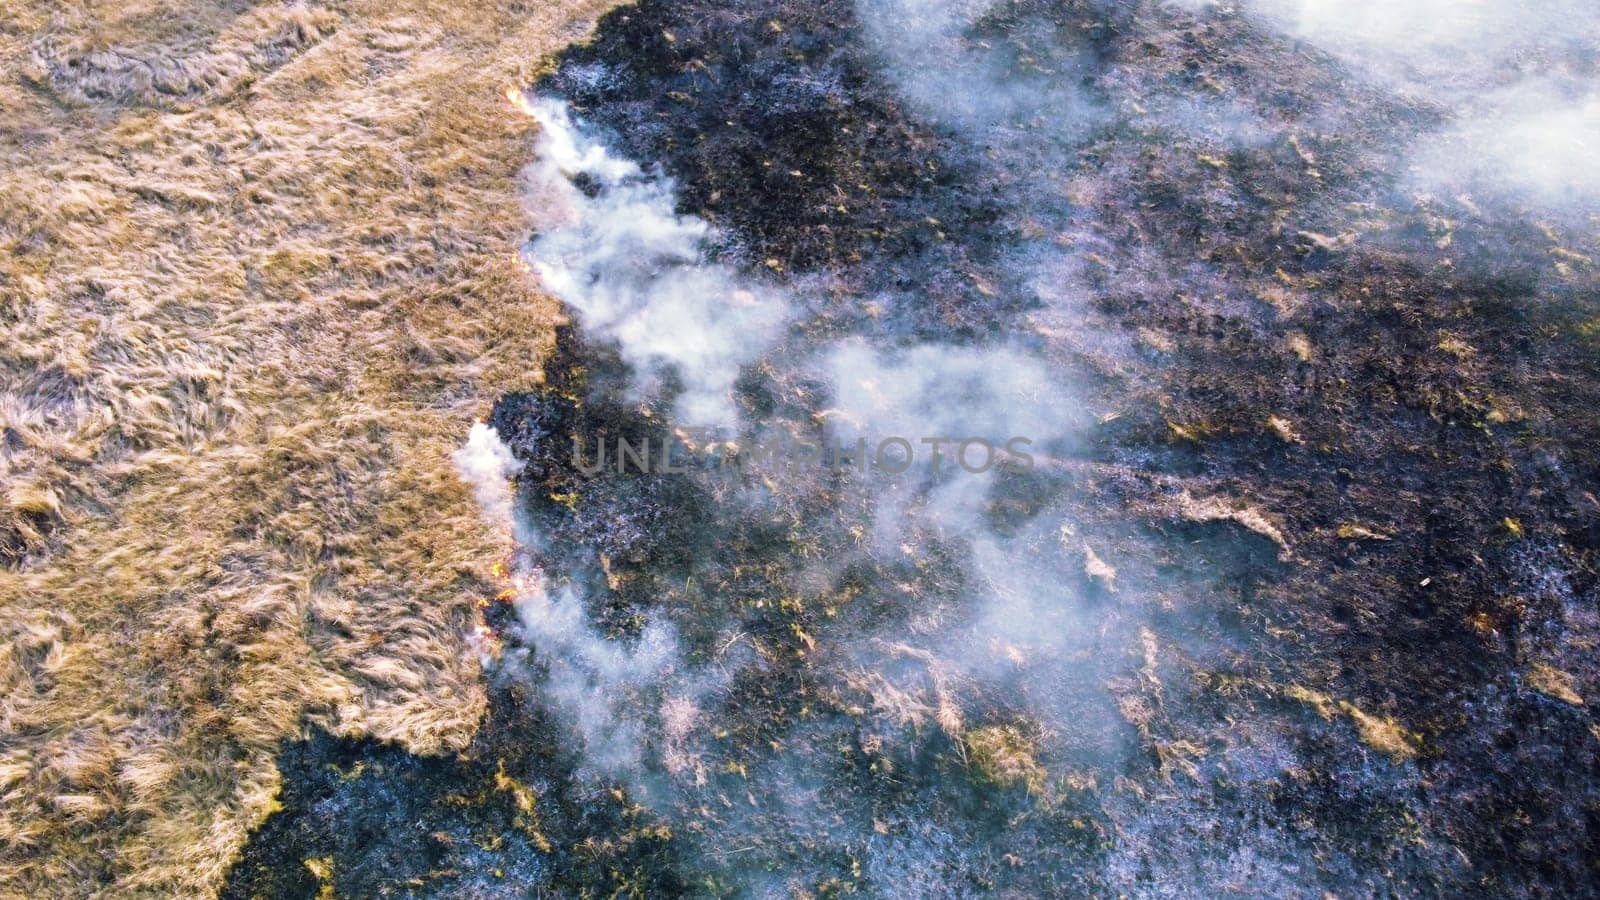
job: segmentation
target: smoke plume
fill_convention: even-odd
[[[531,106],[542,127],[538,161],[528,173],[532,189],[561,208],[527,248],[527,255],[546,287],[579,313],[587,333],[616,343],[634,371],[639,399],[658,396],[675,382],[677,419],[688,426],[726,425],[736,418],[730,393],[741,367],[753,361],[779,334],[789,314],[784,298],[713,259],[717,236],[704,220],[676,214],[671,180],[646,174],[635,162],[613,156],[599,140],[575,128],[563,103],[544,97]]]

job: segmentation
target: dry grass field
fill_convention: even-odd
[[[525,227],[517,173],[530,157],[530,121],[508,109],[504,88],[529,81],[548,52],[583,36],[605,0],[335,0],[303,3],[179,0],[3,0],[0,4],[0,785],[0,893],[11,896],[212,894],[250,829],[275,808],[277,745],[314,724],[340,734],[380,736],[422,753],[460,749],[471,739],[485,702],[470,636],[476,602],[509,538],[486,527],[449,456],[499,392],[536,383],[558,306],[536,292],[514,254]]]

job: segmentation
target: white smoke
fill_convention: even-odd
[[[675,376],[683,387],[675,412],[680,424],[692,426],[728,425],[737,419],[732,390],[742,367],[756,360],[781,332],[790,315],[785,299],[709,258],[716,238],[710,225],[697,217],[676,215],[671,180],[647,176],[635,162],[613,156],[600,142],[575,126],[563,102],[545,98],[530,105],[541,126],[537,162],[528,173],[534,190],[561,210],[529,246],[526,254],[547,289],[581,314],[583,327],[591,335],[615,341],[633,371],[641,400],[661,390],[664,378]]]
[[[945,644],[949,659],[986,670],[994,642],[1058,652],[1071,635],[1066,626],[1077,622],[1078,593],[1070,588],[1073,572],[1083,570],[1081,547],[1066,552],[1057,533],[1059,519],[1046,513],[1016,536],[996,536],[991,519],[995,490],[1007,466],[998,464],[979,472],[986,454],[976,444],[963,454],[961,441],[978,440],[1001,451],[994,457],[1016,467],[1047,466],[1071,449],[1093,421],[1080,397],[1056,377],[1039,357],[1021,346],[967,347],[928,344],[891,352],[877,350],[857,339],[835,346],[825,365],[835,397],[829,418],[844,447],[859,435],[874,444],[889,436],[904,436],[916,444],[917,464],[910,478],[897,483],[873,481],[875,539],[880,552],[900,546],[909,527],[932,527],[944,539],[960,539],[968,544],[969,595],[964,601],[974,615],[971,627]],[[939,475],[934,475],[932,438],[944,439]],[[1038,630],[1045,621],[1061,627],[1049,633]],[[1003,452],[1012,443],[1017,454]]]
[[[544,665],[543,697],[562,713],[583,741],[587,762],[608,775],[638,781],[651,724],[640,712],[651,712],[668,724],[693,714],[698,696],[704,692],[703,680],[682,672],[680,651],[673,629],[661,622],[651,622],[630,641],[609,640],[593,627],[579,591],[572,583],[553,588],[540,570],[518,575],[513,601],[521,623],[523,644],[533,650],[533,662]]]
[[[472,426],[466,443],[452,455],[452,460],[459,474],[465,482],[472,486],[476,500],[486,520],[493,525],[511,525],[513,521],[513,496],[508,480],[521,470],[521,464],[503,442],[494,427],[479,421]]]
[[[827,352],[823,366],[834,397],[827,416],[839,445],[847,450],[864,438],[870,453],[895,438],[905,441],[913,451],[906,479],[872,479],[875,543],[881,552],[898,546],[914,516],[951,536],[978,536],[987,532],[984,514],[1000,466],[1046,450],[1077,433],[1084,419],[1068,389],[1054,381],[1040,361],[1019,347],[967,347],[927,344],[896,351],[882,351],[859,339],[843,341]]]
[[[981,439],[1004,461],[1007,445],[1020,438],[1024,452],[1054,452],[1071,443],[1091,420],[1069,385],[1062,385],[1035,351],[1021,345],[963,346],[933,344],[887,349],[848,337],[773,362],[796,377],[821,375],[829,390],[829,409],[822,413],[840,447],[898,437],[911,443],[917,467],[904,478],[864,479],[879,552],[896,553],[912,529],[933,528],[945,538],[974,545],[976,633],[929,635],[956,664],[977,669],[993,639],[1016,640],[1017,621],[1070,621],[1075,595],[1061,590],[1063,569],[1082,566],[1081,557],[1064,554],[1052,530],[1047,542],[1008,543],[994,539],[988,519],[1000,470],[960,471],[960,440]],[[653,392],[666,368],[686,387],[673,413],[678,425],[730,424],[739,420],[731,395],[740,370],[775,347],[790,311],[784,299],[707,256],[714,236],[706,222],[675,214],[672,183],[647,177],[635,163],[615,157],[574,122],[559,101],[545,99],[531,105],[544,128],[533,177],[538,190],[560,197],[563,215],[530,244],[528,255],[547,287],[579,312],[587,332],[616,340],[642,394]],[[612,641],[594,630],[577,587],[551,584],[537,571],[520,578],[515,600],[535,662],[546,666],[545,696],[571,719],[592,763],[614,777],[636,776],[647,746],[660,746],[663,729],[697,707],[709,677],[686,669],[672,629],[655,622],[629,642]],[[926,439],[946,439],[937,476]],[[1020,115],[1037,100],[1019,93],[1012,111]],[[976,447],[966,461],[978,464],[988,451]],[[959,646],[966,639],[979,642],[976,651]],[[873,635],[861,635],[861,647],[870,648]]]
[[[879,351],[858,339],[843,341],[829,352],[824,366],[834,390],[834,408],[849,431],[860,428],[877,435],[899,435],[915,440],[925,437],[980,437],[1002,445],[1012,437],[1023,436],[1042,443],[1069,429],[1074,405],[1063,387],[1052,380],[1043,364],[1019,347],[968,347],[925,344],[898,351]]]
[[[1351,69],[1401,97],[1444,109],[1453,122],[1441,132],[1421,139],[1409,154],[1410,183],[1425,190],[1451,191],[1531,204],[1547,211],[1589,212],[1600,191],[1600,172],[1593,163],[1600,148],[1600,78],[1593,60],[1600,51],[1600,13],[1586,0],[1245,0],[1244,11],[1343,60]]]
[[[680,654],[672,628],[657,622],[648,623],[637,637],[627,642],[609,640],[591,625],[578,588],[570,583],[553,588],[542,570],[521,560],[512,576],[511,600],[519,616],[522,647],[513,652],[508,664],[526,664],[531,649],[534,662],[545,667],[544,696],[564,716],[584,742],[588,761],[606,774],[618,777],[638,774],[648,727],[638,711],[652,709],[669,722],[691,719],[706,680],[679,676]],[[473,426],[465,443],[452,457],[462,479],[470,484],[487,522],[511,528],[524,548],[538,546],[535,531],[516,515],[509,480],[522,466],[492,426],[480,422]]]
[[[1523,77],[1543,65],[1560,65],[1559,56],[1591,45],[1598,31],[1594,6],[1584,0],[1245,0],[1242,7],[1291,35],[1309,41],[1363,71],[1376,76],[1394,88],[1445,101],[1469,99],[1483,91]]]
[[[1465,118],[1459,125],[1420,144],[1413,157],[1414,178],[1420,187],[1438,191],[1478,191],[1500,200],[1521,200],[1548,210],[1566,208],[1594,213],[1600,194],[1600,92],[1573,100],[1564,98],[1546,83],[1525,84],[1484,98],[1479,116]]]
[[[1070,75],[1082,62],[1071,56],[1041,62],[1038,70],[1019,69],[1017,62],[997,46],[971,38],[970,29],[998,5],[997,0],[859,0],[856,11],[868,38],[882,56],[883,69],[903,95],[924,116],[948,126],[977,130],[1005,129],[1013,139],[1027,141],[1034,135],[1079,138],[1107,121],[1106,111],[1080,90]],[[1040,45],[1053,43],[1041,35]]]

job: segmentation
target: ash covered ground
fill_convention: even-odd
[[[514,524],[521,546],[483,618],[491,710],[470,750],[438,759],[323,736],[284,748],[282,804],[234,866],[229,895],[758,895],[1575,895],[1592,893],[1600,812],[1596,691],[1600,296],[1596,292],[1597,16],[1574,5],[1262,3],[755,2],[641,4],[614,12],[521,100],[542,125],[527,189],[556,202],[535,220],[524,258],[571,313],[537,391],[507,395],[461,455],[488,512]],[[766,438],[873,443],[888,435],[1030,437],[1034,464],[973,473],[715,465]],[[586,475],[572,459],[573,438],[672,446],[684,471]]]

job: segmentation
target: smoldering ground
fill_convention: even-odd
[[[519,722],[498,706],[480,746],[550,801],[535,884],[560,888],[953,895],[977,891],[1165,895],[1572,891],[1588,880],[1597,800],[1591,716],[1595,516],[1593,319],[1595,281],[1582,184],[1534,160],[1516,177],[1416,164],[1491,104],[1503,59],[1549,43],[1540,18],[1508,36],[1459,90],[1409,91],[1397,60],[1344,49],[1388,34],[1245,4],[757,2],[738,6],[647,3],[615,14],[542,85],[544,126],[530,182],[569,198],[569,215],[537,223],[527,256],[574,312],[541,392],[505,398],[491,424],[522,461],[516,514],[543,539],[517,563],[545,578],[520,624],[498,605],[490,613],[510,659],[495,684],[547,713]],[[671,443],[691,460],[707,451],[679,426],[724,423],[744,442],[776,434],[820,442],[917,430],[1038,437],[1038,467],[979,479],[800,470],[728,482],[702,470],[585,479],[569,462],[575,433]],[[1426,66],[1445,65],[1474,33],[1446,20]],[[458,869],[433,884],[485,883],[480,864],[457,853]],[[485,776],[481,760],[440,779],[443,791]],[[559,755],[508,750],[520,728]],[[1568,75],[1578,84],[1593,63],[1563,44]],[[1567,185],[1557,217],[1539,181]]]

